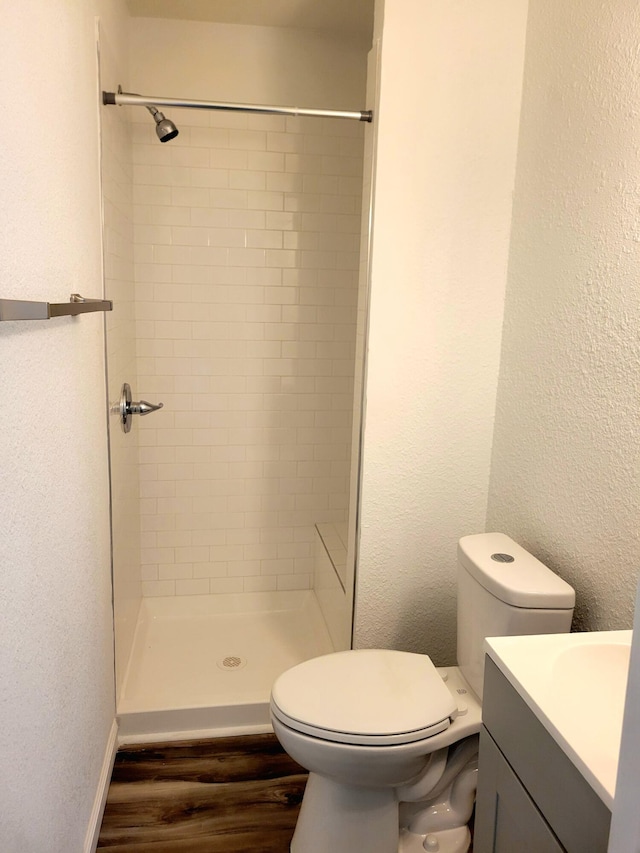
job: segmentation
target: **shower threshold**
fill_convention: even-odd
[[[269,731],[269,699],[272,683],[278,675],[297,663],[334,650],[314,592],[308,591],[145,598],[141,603],[132,651],[118,706],[119,736],[122,743],[250,733]]]

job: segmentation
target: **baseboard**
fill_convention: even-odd
[[[206,740],[238,736],[246,736],[262,734],[273,734],[273,728],[270,723],[252,726],[242,726],[178,730],[160,731],[149,733],[126,733],[118,737],[118,747],[137,745],[161,743],[169,743],[179,741]]]
[[[114,719],[109,735],[98,785],[83,849],[84,853],[95,853],[97,846],[108,791],[118,745],[118,721]]]

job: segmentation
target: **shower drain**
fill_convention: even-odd
[[[217,666],[223,670],[238,670],[243,668],[247,665],[247,659],[236,655],[230,655],[217,660]]]

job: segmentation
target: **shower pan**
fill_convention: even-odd
[[[364,110],[356,122],[328,115],[291,116],[265,108],[256,114],[185,108],[178,128],[158,111],[164,100],[105,93],[101,111],[106,293],[115,305],[107,326],[117,703],[121,738],[133,740],[267,730],[270,686],[279,673],[300,661],[350,645],[353,601],[355,523],[353,501],[359,410],[357,336],[362,336],[366,265],[361,263],[361,222],[364,126],[371,118]],[[152,113],[156,128],[143,110],[117,106],[119,96],[135,98]],[[116,76],[107,50],[100,52],[104,81]],[[163,403],[132,402],[132,394]]]

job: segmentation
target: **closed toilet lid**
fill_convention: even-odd
[[[274,682],[271,699],[271,709],[274,716],[290,728],[324,739],[353,744],[388,745],[422,740],[447,729],[457,710],[457,704],[428,656],[390,650],[353,650],[326,655],[302,663],[285,672]]]

